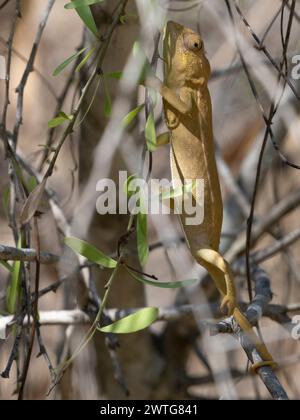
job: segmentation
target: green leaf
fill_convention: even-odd
[[[151,110],[147,119],[145,129],[145,135],[147,147],[150,152],[152,152],[156,150],[157,142],[156,132],[154,114],[153,110]]]
[[[53,119],[48,122],[48,128],[54,128],[59,126],[65,123],[66,121],[66,119],[62,117],[57,117]]]
[[[72,0],[71,3],[69,3],[64,6],[66,10],[67,9],[74,9],[82,7],[89,6],[95,4],[100,3],[106,0]]]
[[[171,199],[182,197],[187,194],[192,192],[195,189],[196,185],[196,180],[193,180],[193,181],[183,185],[184,186],[179,186],[175,188],[167,189],[166,191],[162,191],[160,195],[160,199],[162,200],[166,200]]]
[[[66,119],[67,120],[71,121],[73,119],[73,115],[68,115],[64,112],[63,111],[59,112],[58,116]]]
[[[73,237],[65,237],[65,244],[69,247],[75,252],[81,255],[90,261],[107,268],[114,268],[117,266],[117,262],[113,259],[107,256],[95,247],[92,245],[80,239]]]
[[[132,122],[144,108],[145,106],[145,104],[143,104],[139,106],[131,111],[123,118],[122,123],[123,127],[125,128],[131,124]]]
[[[138,255],[141,266],[143,267],[146,263],[148,259],[149,255],[148,234],[148,227],[147,214],[144,214],[140,212],[137,216],[137,243]]]
[[[68,115],[61,111],[57,117],[53,119],[48,122],[48,128],[54,128],[63,124],[68,121],[70,121],[73,119],[73,115]]]
[[[29,191],[30,192],[31,192],[37,187],[38,183],[35,176],[31,175],[33,176],[30,176],[27,182],[27,187]]]
[[[12,273],[13,269],[13,267],[8,263],[6,261],[0,260],[0,264],[4,267],[9,271]]]
[[[17,261],[13,263],[12,272],[10,284],[7,289],[7,293],[6,300],[7,310],[10,314],[14,314],[16,310],[17,305],[20,292],[21,285],[20,284],[20,274],[21,262]],[[22,240],[20,236],[20,238],[17,246],[19,250],[21,248]]]
[[[96,2],[88,4],[87,6],[87,2],[84,0],[72,0],[71,3],[66,4],[65,7],[67,9],[76,9],[77,12],[81,19],[88,28],[96,37],[98,36],[98,32],[96,24],[90,8],[91,4],[99,3],[101,1],[100,0]]]
[[[120,80],[123,76],[123,72],[121,71],[117,72],[109,72],[104,74],[106,77],[115,79]]]
[[[85,47],[68,58],[55,69],[53,73],[53,76],[57,76],[58,75],[71,63],[78,57],[82,54],[87,50],[87,47]]]
[[[126,15],[121,15],[123,16],[120,16],[119,20],[122,25],[124,25],[126,23],[127,17]]]
[[[78,72],[83,68],[95,51],[96,49],[95,47],[91,49],[85,56],[76,68],[75,71]]]
[[[152,307],[148,307],[142,309],[131,315],[125,317],[107,326],[97,329],[100,331],[106,333],[124,334],[137,332],[149,327],[151,325],[156,321],[159,315],[159,311],[158,308]]]
[[[109,90],[108,85],[104,77],[103,80],[105,93],[104,108],[104,113],[105,117],[109,118],[111,116],[112,110],[112,102]]]
[[[195,279],[190,279],[182,281],[170,282],[162,282],[149,280],[143,277],[136,274],[136,273],[129,269],[125,267],[126,269],[133,278],[138,281],[147,285],[148,285],[160,288],[170,289],[174,289],[186,287],[190,286],[194,284],[199,280]]]
[[[124,183],[123,188],[123,190],[127,197],[131,197],[134,193],[136,191],[131,191],[129,188],[131,181],[137,178],[138,176],[138,174],[132,174],[134,175],[130,175]]]

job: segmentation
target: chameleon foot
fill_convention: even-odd
[[[233,315],[234,311],[236,307],[237,306],[235,297],[232,296],[228,294],[223,299],[221,305],[221,311],[226,312],[229,316]]]

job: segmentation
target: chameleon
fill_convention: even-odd
[[[229,264],[221,255],[219,249],[223,219],[223,204],[215,154],[212,118],[212,107],[208,83],[211,73],[210,64],[206,56],[202,37],[198,33],[170,20],[165,26],[163,43],[164,83],[156,76],[149,77],[146,81],[146,86],[155,89],[162,97],[166,123],[168,128],[168,133],[158,137],[157,141],[159,146],[170,143],[170,154],[172,181],[176,186],[185,184],[185,180],[204,180],[204,196],[202,200],[204,211],[204,217],[203,222],[197,225],[186,224],[187,215],[183,209],[179,217],[189,249],[196,262],[206,269],[214,281],[216,286],[222,297],[221,308],[223,312],[227,311],[229,316],[233,316],[239,326],[254,345],[262,360],[260,363],[253,364],[252,371],[257,372],[260,367],[265,366],[277,367],[265,345],[253,330],[251,324],[238,306],[235,283]],[[200,196],[193,190],[193,201],[200,206]]]

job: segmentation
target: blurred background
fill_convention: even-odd
[[[39,299],[39,311],[60,315],[59,311],[79,309],[91,317],[109,275],[108,270],[78,266],[83,263],[62,244],[65,236],[77,236],[90,242],[107,254],[115,255],[128,223],[128,215],[100,215],[96,214],[96,181],[105,178],[118,179],[120,169],[132,174],[140,171],[144,144],[145,115],[143,111],[126,132],[119,129],[122,119],[131,109],[145,101],[145,89],[136,85],[130,75],[134,73],[136,63],[132,54],[133,43],[139,41],[150,61],[155,53],[155,45],[166,20],[172,19],[201,33],[212,69],[212,76],[209,86],[212,98],[214,130],[224,202],[224,218],[222,250],[232,263],[239,261],[244,268],[247,219],[250,213],[253,191],[257,192],[253,229],[252,255],[256,256],[271,282],[274,308],[269,308],[261,323],[262,334],[279,366],[278,376],[290,398],[299,399],[299,342],[291,337],[291,320],[300,310],[299,241],[300,163],[299,110],[300,82],[292,79],[293,57],[300,53],[300,2],[274,0],[228,1],[234,18],[232,23],[225,0],[153,1],[129,0],[121,20],[115,27],[102,64],[103,73],[124,71],[124,81],[111,78],[92,89],[85,99],[80,117],[60,153],[44,199],[42,216],[39,220],[41,249],[61,257],[59,262],[41,265],[40,290],[62,281],[54,294],[51,290]],[[149,216],[150,257],[143,271],[165,281],[199,278],[199,284],[177,291],[149,287],[136,282],[125,272],[118,273],[108,304],[113,309],[139,308],[145,306],[169,307],[194,306],[198,310],[167,322],[158,322],[145,331],[116,338],[104,338],[99,332],[79,355],[56,387],[48,394],[51,384],[49,365],[44,357],[36,357],[40,349],[35,342],[24,394],[27,399],[182,399],[187,398],[262,399],[271,397],[260,378],[247,374],[247,360],[237,341],[231,335],[211,337],[201,324],[215,315],[208,308],[219,299],[211,280],[193,261],[184,242],[178,221],[174,215]],[[95,39],[74,10],[64,9],[65,0],[55,0],[52,5],[24,91],[22,124],[18,134],[17,153],[34,175],[45,174],[54,148],[63,134],[64,125],[49,131],[48,122],[62,111],[70,115],[96,63],[91,59],[80,71],[75,72],[74,62],[57,76],[53,76],[54,69],[79,48],[94,46]],[[50,3],[46,0],[20,0],[21,16],[17,18],[13,44],[6,131],[13,134],[18,111],[16,89],[24,74],[41,22]],[[41,326],[43,343],[53,366],[72,353],[87,330],[87,322],[76,322],[73,317],[72,325]],[[10,0],[0,8],[0,54],[8,58],[7,46],[16,10],[16,0]],[[101,35],[107,33],[120,6],[120,1],[110,0],[92,7],[94,19]],[[16,398],[17,377],[24,355],[20,349],[20,360],[12,366],[9,378],[0,378],[0,399]],[[153,152],[151,177],[170,179],[168,146]],[[11,185],[11,168],[5,155],[4,140],[0,144],[0,194],[3,202]],[[0,245],[16,247],[5,206],[0,206]],[[278,106],[272,114],[274,139],[266,142],[258,186],[254,189],[260,153],[266,130],[266,123],[274,103]],[[0,370],[5,370],[13,348],[15,332],[11,328],[7,338],[0,342]],[[7,269],[0,265],[1,311],[3,317],[7,316],[6,294],[11,278]],[[248,303],[246,272],[239,268],[240,275],[236,276],[240,300]],[[128,240],[126,256],[134,267],[139,267],[134,233]],[[155,111],[158,134],[166,130],[159,98]],[[0,110],[5,108],[6,83],[0,79]],[[162,79],[162,45],[158,43],[157,75]],[[26,264],[34,290],[35,263]],[[25,348],[28,337],[24,331],[20,346]],[[289,28],[287,51],[282,46]],[[31,248],[37,248],[33,228]],[[286,78],[278,81],[278,67]],[[150,159],[148,154],[143,164],[146,171]],[[16,202],[17,215],[23,203]],[[30,173],[23,168],[26,180]],[[242,21],[246,17],[251,29]]]

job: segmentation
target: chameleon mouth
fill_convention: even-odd
[[[167,53],[164,58],[165,63],[169,68],[171,58],[174,54],[176,49],[176,44],[180,36],[183,32],[184,31],[184,27],[176,22],[172,21],[168,21],[165,26],[163,35],[164,51],[168,51],[168,55]]]
[[[175,29],[183,31],[181,30],[184,28],[183,25],[180,24],[176,22],[172,21],[168,21],[166,25],[170,30],[174,30]]]

